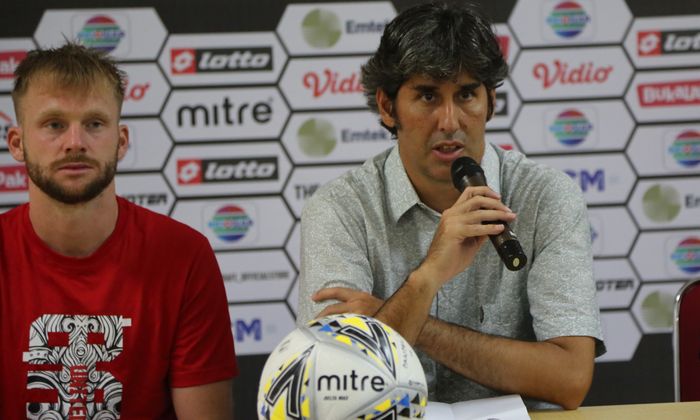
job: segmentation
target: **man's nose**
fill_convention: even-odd
[[[445,101],[438,110],[438,128],[440,132],[449,133],[453,133],[459,129],[459,115],[460,109],[451,101]]]
[[[86,142],[85,141],[85,137],[86,133],[81,124],[71,124],[68,128],[64,134],[65,137],[64,142],[64,147],[68,153],[69,150],[73,152],[80,151],[85,151]]]

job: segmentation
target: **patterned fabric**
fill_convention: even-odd
[[[87,258],[72,258],[57,254],[46,246],[34,232],[28,217],[29,205],[23,205],[0,216],[0,395],[0,418],[84,418],[89,419],[174,418],[169,388],[194,386],[231,378],[238,374],[223,282],[212,250],[203,236],[184,225],[118,198],[119,216],[114,232],[97,251]]]
[[[480,249],[472,265],[442,287],[432,305],[430,314],[438,319],[490,334],[531,341],[541,341],[562,336],[590,336],[596,338],[597,356],[604,352],[592,270],[592,255],[586,205],[579,188],[563,173],[528,160],[524,155],[487,144],[482,164],[489,186],[501,194],[503,202],[519,216],[510,226],[517,235],[528,258],[528,267],[516,272],[507,271],[489,241]],[[441,216],[420,201],[406,174],[395,146],[321,188],[307,202],[302,215],[301,239],[302,243],[298,324],[303,324],[332,302],[314,303],[309,297],[317,290],[328,287],[348,287],[365,291],[383,299],[389,298],[425,257]],[[440,365],[419,352],[428,381],[431,400],[450,402],[494,396],[500,394],[469,380]]]

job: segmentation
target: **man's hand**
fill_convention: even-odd
[[[374,316],[379,309],[384,303],[384,301],[368,293],[349,288],[339,287],[321,289],[311,297],[315,302],[319,302],[327,300],[337,300],[340,302],[329,305],[316,316],[321,317],[334,314],[349,313],[355,313],[370,316]]]
[[[438,288],[468,267],[472,262],[476,254],[488,236],[501,233],[504,228],[502,224],[482,224],[489,221],[501,221],[510,222],[514,220],[516,216],[510,209],[500,202],[500,195],[487,187],[469,187],[465,189],[453,206],[444,211],[427,255],[425,259],[419,268],[425,278],[438,283]]]

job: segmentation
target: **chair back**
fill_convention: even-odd
[[[675,401],[700,401],[700,279],[688,281],[680,290],[675,297],[673,336]]]

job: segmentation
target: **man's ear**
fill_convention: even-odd
[[[117,153],[118,160],[121,160],[126,154],[128,152],[130,140],[128,126],[123,124],[118,127],[119,132],[118,149],[118,155]]]
[[[24,162],[24,146],[22,140],[22,128],[18,126],[13,126],[8,129],[7,136],[7,142],[8,148],[12,156],[16,161],[20,162]]]
[[[486,120],[488,123],[495,113],[496,105],[496,95],[495,88],[488,90],[488,93],[491,105]]]
[[[393,110],[394,105],[392,100],[386,94],[382,89],[377,89],[375,96],[381,120],[387,126],[393,128],[397,125],[394,116],[394,108]]]

